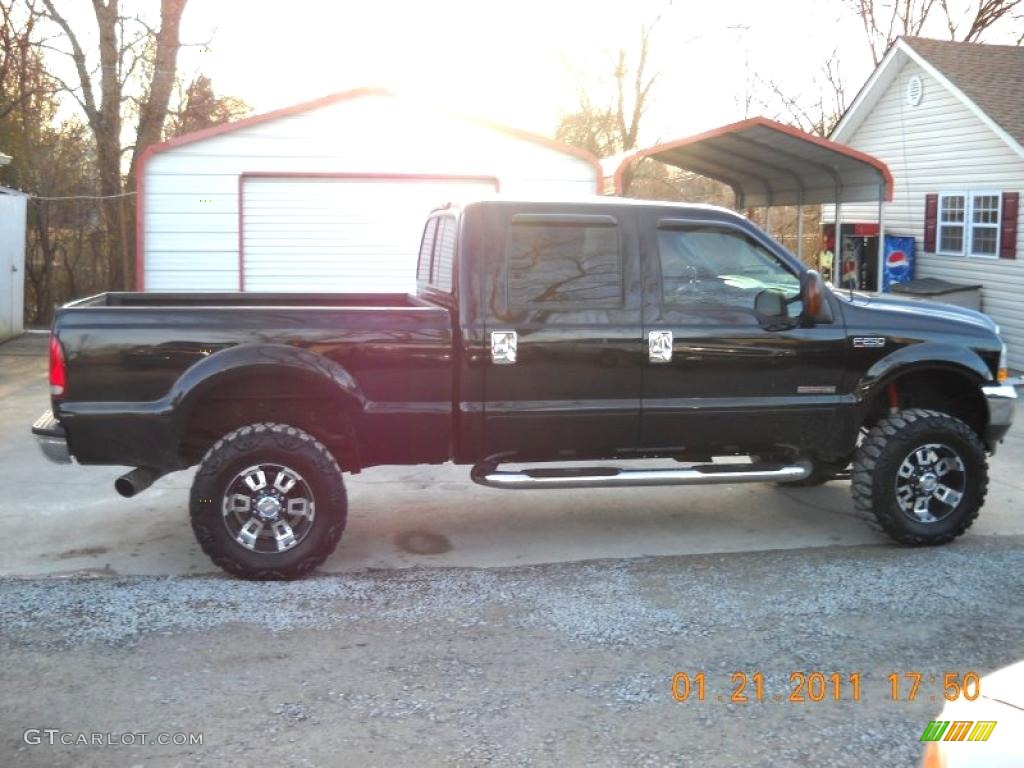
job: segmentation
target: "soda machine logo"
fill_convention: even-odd
[[[898,278],[908,276],[910,269],[910,260],[904,251],[896,249],[888,254],[886,258],[886,265],[890,275]]]

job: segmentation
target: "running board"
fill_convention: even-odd
[[[707,464],[678,469],[624,469],[616,467],[541,468],[512,471],[499,470],[494,463],[480,463],[472,468],[471,477],[474,482],[493,488],[508,489],[602,488],[607,487],[677,485],[701,485],[758,482],[782,482],[803,480],[811,474],[812,466],[809,461],[800,461],[790,465],[772,464]]]

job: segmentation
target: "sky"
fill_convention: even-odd
[[[638,0],[612,3],[607,0],[446,0],[415,1],[353,0],[189,0],[182,23],[179,72],[186,80],[200,71],[211,78],[218,93],[242,98],[257,114],[355,87],[382,86],[437,103],[440,107],[552,136],[560,114],[574,110],[581,85],[600,104],[608,99],[602,80],[612,69],[613,52],[622,47],[636,53],[641,27],[660,17],[652,43],[650,71],[660,73],[640,138],[641,145],[681,137],[766,111],[755,104],[747,114],[744,94],[763,95],[763,89],[751,88],[757,76],[783,84],[787,92],[813,102],[819,89],[814,83],[822,62],[837,50],[851,99],[872,70],[872,59],[861,24],[846,0]],[[95,28],[88,5],[79,0],[61,0],[79,30]],[[152,14],[159,5],[153,0],[121,0],[123,12]],[[951,7],[966,7],[973,0],[950,0]],[[944,30],[938,19],[932,35],[941,36]],[[986,42],[1007,42],[994,32]]]
[[[261,12],[271,5],[242,0],[191,0],[183,22],[182,39],[193,43],[211,40],[208,50],[193,46],[182,51],[179,64],[184,74],[199,68],[212,78],[217,91],[242,98],[258,113],[358,86],[380,85],[434,100],[446,108],[546,134],[553,132],[559,113],[574,108],[578,84],[600,94],[600,76],[612,68],[612,53],[620,47],[637,50],[641,25],[661,16],[652,45],[651,72],[660,72],[643,142],[685,135],[744,117],[744,93],[754,72],[805,90],[820,61],[838,46],[850,61],[850,74],[859,82],[869,74],[872,62],[858,21],[839,0],[742,0],[609,3],[598,0],[518,0],[511,2],[436,0],[429,2],[340,2],[297,0],[272,7],[288,9],[286,14]]]

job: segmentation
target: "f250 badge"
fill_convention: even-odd
[[[885,346],[887,341],[885,337],[866,336],[862,337],[853,337],[852,342],[854,348],[881,348]]]

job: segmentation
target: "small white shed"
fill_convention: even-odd
[[[525,132],[476,119],[453,115],[379,89],[359,89],[180,137],[145,151],[138,176],[137,289],[163,291],[413,291],[416,255],[424,219],[437,205],[495,194],[553,198],[599,193],[602,173],[596,159],[583,151]]]
[[[893,198],[880,209],[885,233],[915,237],[918,277],[936,278],[962,285],[981,285],[981,309],[999,323],[1013,369],[1024,369],[1024,209],[1019,203],[1024,189],[1024,47],[906,38],[896,40],[834,130],[831,139],[883,160],[892,171],[895,181]],[[842,221],[875,222],[880,211],[874,206],[843,205]],[[823,219],[834,222],[834,212],[826,207]]]
[[[23,329],[25,274],[25,251],[27,194],[0,186],[0,341],[19,335]]]

